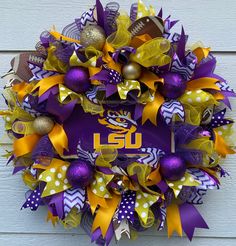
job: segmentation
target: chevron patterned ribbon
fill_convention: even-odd
[[[165,155],[165,152],[160,149],[154,148],[141,148],[142,155],[143,154],[147,154],[146,156],[142,157],[140,157],[137,161],[140,163],[148,165],[154,168],[156,168],[158,164],[159,158],[164,155]]]
[[[190,174],[194,176],[197,181],[201,182],[201,185],[197,187],[207,189],[213,189],[218,188],[218,182],[206,172],[202,170],[195,168],[189,168],[188,171]]]
[[[79,188],[72,188],[65,191],[64,191],[63,195],[63,199],[64,211],[66,217],[72,209],[74,207],[76,207],[78,210],[79,211],[83,208],[85,201],[85,189]]]
[[[193,74],[197,63],[197,59],[195,55],[191,52],[189,52],[186,57],[186,65],[182,63],[176,53],[175,56],[174,54],[173,61],[171,67],[171,72],[176,72],[181,75],[184,79],[185,81],[189,81],[191,78]]]
[[[183,106],[180,102],[175,100],[171,100],[171,101],[166,102],[165,101],[161,107],[160,112],[161,110],[161,115],[162,115],[167,125],[171,123],[174,116],[176,115],[181,119],[179,120],[184,121],[185,114]]]
[[[29,63],[29,67],[33,75],[33,77],[29,80],[32,81],[36,80],[38,81],[51,76],[57,75],[60,74],[54,71],[49,71],[45,70],[41,67],[31,63]]]

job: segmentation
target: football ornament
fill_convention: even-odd
[[[60,33],[54,29],[42,33],[35,51],[20,54],[11,61],[11,69],[4,77],[6,85],[3,93],[8,109],[0,111],[5,121],[6,131],[12,141],[11,150],[7,152],[8,162],[13,164],[14,174],[21,171],[23,181],[28,188],[26,192],[27,198],[22,208],[35,211],[43,205],[48,211],[48,219],[54,224],[59,221],[67,228],[82,227],[97,245],[109,245],[112,239],[120,240],[123,235],[134,240],[133,235],[152,227],[159,231],[166,226],[169,238],[176,231],[181,237],[184,232],[191,241],[195,228],[209,228],[196,207],[202,203],[207,190],[218,189],[220,185],[219,178],[228,174],[221,166],[222,160],[229,154],[235,154],[232,133],[233,120],[228,118],[226,112],[230,106],[229,97],[235,96],[234,92],[223,78],[215,74],[216,60],[209,48],[205,48],[201,44],[187,45],[187,36],[183,30],[179,33],[171,33],[171,28],[178,22],[162,16],[162,9],[157,15],[152,7],[148,8],[141,1],[131,6],[130,15],[119,11],[119,3],[108,3],[105,7],[97,0],[95,6],[84,13]]]

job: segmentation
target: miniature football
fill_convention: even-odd
[[[153,38],[160,37],[162,37],[164,30],[164,23],[162,19],[158,17],[152,16],[148,16],[139,19],[134,22],[128,29],[131,33],[133,37],[135,36],[139,36],[144,34],[148,34],[149,35]]]

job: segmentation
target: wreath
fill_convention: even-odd
[[[119,4],[115,2],[108,3],[105,7],[97,0],[95,6],[83,13],[81,17],[65,27],[61,33],[53,29],[42,33],[34,51],[20,54],[11,61],[11,69],[3,78],[6,83],[3,94],[8,109],[0,111],[5,123],[5,129],[12,142],[12,149],[7,151],[8,163],[12,162],[14,167],[13,174],[21,172],[23,181],[29,188],[22,208],[35,211],[41,206],[46,206],[48,210],[47,218],[54,224],[61,222],[65,228],[74,228],[80,225],[95,243],[102,245],[108,245],[114,236],[118,242],[123,234],[132,239],[136,238],[136,234],[151,227],[161,230],[167,225],[168,237],[177,232],[181,237],[184,232],[191,241],[195,228],[209,228],[195,206],[203,204],[203,197],[208,190],[220,188],[219,178],[229,175],[220,164],[227,154],[234,154],[232,120],[225,117],[226,111],[230,106],[229,97],[235,96],[234,92],[223,78],[214,73],[216,60],[212,53],[200,43],[187,47],[188,37],[182,27],[181,33],[171,33],[172,27],[178,22],[170,17],[164,18],[162,8],[157,15],[153,7],[147,8],[141,0],[131,6],[130,14],[119,12]]]

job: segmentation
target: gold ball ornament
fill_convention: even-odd
[[[40,135],[45,135],[52,131],[52,130],[54,126],[54,124],[53,120],[48,117],[44,116],[40,116],[36,118],[33,122],[33,127],[36,133]]]
[[[134,62],[131,62],[125,65],[124,66],[122,70],[123,77],[128,80],[133,80],[137,79],[141,76],[142,70],[141,64],[140,66],[139,64]]]
[[[106,40],[106,36],[104,31],[100,26],[94,25],[90,25],[86,27],[85,27],[81,33],[80,36],[80,42],[85,48],[91,46],[97,49],[98,50],[102,50],[104,46]]]

